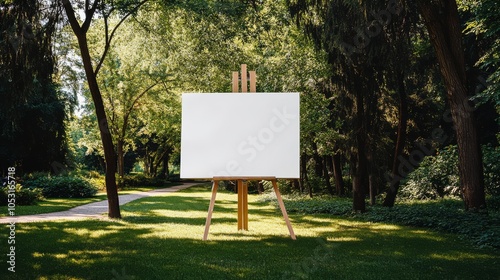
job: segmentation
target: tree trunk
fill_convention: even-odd
[[[315,163],[314,167],[316,177],[320,178],[323,177],[323,161],[321,156],[319,155],[317,146],[316,142],[314,142],[312,143],[313,153],[314,151],[313,158]]]
[[[305,153],[301,157],[301,172],[302,188],[307,187],[310,198],[312,198],[313,197],[312,188],[310,181],[308,179],[307,165],[308,157]]]
[[[307,156],[304,154],[302,154],[300,158],[300,162],[301,162],[300,166],[300,170],[301,174],[299,182],[300,186],[300,193],[304,193],[304,188],[308,178],[307,177]]]
[[[345,189],[342,175],[341,164],[341,154],[337,154],[333,156],[333,162],[334,176],[337,195],[342,196],[346,193],[344,191]]]
[[[334,191],[332,186],[330,182],[330,176],[329,171],[327,167],[327,162],[329,159],[329,157],[328,156],[324,156],[323,159],[323,172],[324,178],[329,194],[333,196],[334,195]]]
[[[461,186],[466,210],[476,211],[486,208],[482,159],[474,116],[474,107],[470,104],[467,91],[467,83],[464,54],[462,44],[462,29],[460,24],[456,0],[440,0],[436,1],[418,0],[419,8],[424,20],[437,56],[440,68],[447,90],[447,97],[450,105],[452,120],[456,130],[459,162],[458,166]]]
[[[369,179],[369,189],[370,205],[373,206],[376,204],[376,196],[378,193],[376,187],[375,181],[375,177],[374,175],[370,173],[369,176],[368,181]]]
[[[408,103],[407,96],[404,83],[404,75],[401,74],[399,78],[399,87],[398,91],[399,97],[399,109],[398,124],[396,145],[395,146],[393,162],[392,163],[391,178],[387,178],[389,183],[389,189],[387,190],[387,194],[382,206],[393,207],[395,202],[396,197],[400,184],[400,180],[403,179],[401,174],[398,173],[398,170],[401,163],[399,159],[402,155],[404,150],[406,139],[407,133],[406,135],[408,116]]]
[[[88,84],[95,107],[96,115],[98,122],[104,153],[106,165],[105,175],[106,189],[108,201],[108,216],[111,218],[121,218],[118,194],[115,175],[116,171],[116,156],[112,139],[109,129],[106,115],[101,94],[93,67],[87,41],[86,34],[91,23],[92,17],[97,6],[95,5],[87,11],[87,17],[81,27],[76,17],[74,11],[69,1],[63,1],[64,8],[72,29],[78,40],[80,50]]]
[[[358,89],[356,92],[356,118],[354,123],[356,136],[356,148],[355,159],[353,163],[354,170],[353,175],[353,210],[357,212],[366,212],[365,199],[365,191],[367,188],[366,184],[367,170],[367,161],[365,153],[365,149],[366,131],[364,123],[364,104],[363,91]]]
[[[120,178],[123,178],[124,174],[124,150],[123,148],[124,144],[122,139],[118,139],[117,144],[117,154],[118,170],[118,174]]]
[[[85,33],[76,34],[77,36],[81,52],[86,75],[89,87],[95,107],[96,114],[99,125],[100,134],[104,151],[105,165],[106,166],[105,175],[106,189],[108,201],[108,216],[111,218],[121,218],[118,194],[115,175],[116,171],[116,157],[112,137],[109,130],[105,111],[102,98],[96,77],[94,73],[88,47],[86,35]]]
[[[300,180],[295,179],[294,181],[293,179],[293,185],[294,189],[299,191],[301,193],[302,191],[300,187]]]
[[[149,158],[149,170],[148,172],[150,177],[155,177],[157,175],[155,163],[154,165],[154,157],[152,156],[148,156]]]
[[[164,179],[168,179],[169,177],[169,164],[168,166],[169,158],[169,152],[167,151],[163,157],[162,160],[163,164],[162,166],[162,170],[159,176],[159,178]]]

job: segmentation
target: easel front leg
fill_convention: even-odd
[[[278,188],[277,182],[276,180],[272,180],[273,188],[275,192],[282,214],[287,225],[290,235],[293,240],[296,240],[296,238],[292,227],[287,214],[280,192]]]
[[[204,241],[206,241],[208,236],[209,229],[211,222],[212,215],[214,207],[215,200],[218,187],[219,181],[215,180],[213,182],[212,190],[212,194],[211,201],[210,201],[208,213],[205,226],[205,230],[203,238]]]

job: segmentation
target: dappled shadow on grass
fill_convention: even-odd
[[[137,223],[143,223],[160,222],[204,225],[208,211],[209,201],[206,197],[192,196],[187,196],[185,192],[183,196],[175,194],[163,197],[151,197],[145,198],[126,204],[122,209],[122,213],[125,221]],[[212,223],[237,223],[237,196],[229,193],[221,194],[225,198],[235,199],[234,200],[220,199],[216,200],[213,214]],[[271,207],[263,208],[261,203],[249,203],[249,215],[250,219],[257,217],[269,215],[274,216],[282,214]],[[192,215],[186,215],[186,213],[195,213]],[[186,193],[193,193],[192,189],[191,191]]]
[[[127,274],[140,279],[299,279],[308,277],[312,279],[395,279],[434,279],[440,277],[447,279],[496,279],[498,255],[489,255],[482,251],[468,249],[458,246],[450,247],[454,242],[445,238],[429,238],[422,234],[409,230],[390,228],[390,235],[384,229],[372,230],[360,225],[337,231],[324,232],[316,237],[300,237],[295,241],[283,236],[259,236],[245,233],[217,234],[218,239],[205,242],[193,234],[182,237],[171,229],[162,231],[159,227],[144,227],[126,222],[79,221],[75,222],[32,224],[21,225],[18,241],[16,274],[10,274],[7,279],[36,279],[42,276],[51,279],[113,279],[112,270],[121,271],[124,266]]]
[[[202,241],[203,227],[208,207],[209,190],[191,191],[160,197],[151,197],[132,202],[123,207],[124,220],[118,221],[101,221],[97,220],[24,224],[18,225],[16,240],[16,274],[6,274],[5,262],[0,273],[0,279],[117,279],[117,273],[124,279],[124,275],[142,279],[434,279],[499,279],[499,255],[494,252],[470,248],[459,242],[451,235],[443,235],[419,229],[383,224],[376,224],[331,217],[324,215],[290,215],[298,240],[290,240],[279,211],[267,205],[251,202],[249,232],[236,231],[235,198],[228,194],[221,194],[220,201],[230,202],[216,205],[209,241]],[[0,240],[6,240],[6,234],[4,230],[0,235]]]

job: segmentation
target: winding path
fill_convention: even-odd
[[[75,207],[69,210],[58,212],[40,214],[9,217],[0,217],[0,224],[8,224],[12,222],[19,223],[41,222],[59,220],[79,220],[91,218],[94,219],[109,219],[105,214],[108,209],[107,200],[96,202]],[[159,196],[171,193],[187,188],[200,183],[185,183],[180,185],[167,188],[152,190],[152,191],[123,195],[119,195],[119,204],[123,205],[134,200],[146,197]]]

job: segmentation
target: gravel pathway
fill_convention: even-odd
[[[91,218],[96,219],[109,219],[106,215],[108,209],[107,200],[96,202],[79,206],[65,211],[41,214],[9,217],[0,217],[0,224],[8,224],[12,222],[19,223],[38,222],[60,220],[79,220]],[[129,202],[145,197],[165,195],[180,190],[188,188],[199,183],[186,183],[181,185],[160,189],[150,191],[119,196],[119,204],[123,205]]]

